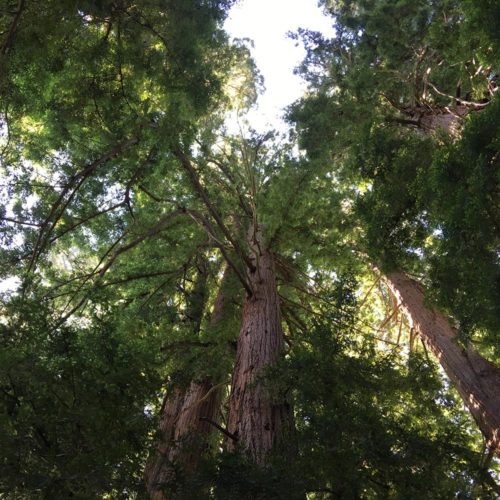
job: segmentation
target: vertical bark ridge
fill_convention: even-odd
[[[500,368],[484,358],[470,346],[466,350],[455,341],[456,331],[445,316],[438,311],[430,309],[425,305],[423,290],[420,284],[411,279],[401,272],[391,272],[386,275],[386,281],[392,292],[397,298],[410,322],[433,353],[458,391],[487,441],[487,446],[500,453]]]
[[[291,410],[285,401],[273,403],[259,379],[266,367],[276,362],[282,354],[284,341],[281,320],[279,301],[276,284],[273,257],[268,249],[264,249],[259,232],[252,234],[250,244],[256,271],[247,273],[249,283],[253,291],[252,295],[245,298],[242,321],[237,346],[236,362],[233,373],[229,406],[228,429],[239,441],[227,440],[227,447],[230,451],[239,446],[258,464],[263,464],[269,452],[280,443],[285,432],[291,428]]]
[[[170,394],[166,395],[161,409],[160,424],[160,437],[155,454],[148,462],[145,471],[145,480],[148,493],[152,500],[164,500],[169,498],[165,490],[177,480],[177,471],[181,471],[182,475],[190,475],[195,471],[201,457],[208,447],[208,438],[214,429],[206,419],[213,421],[217,420],[224,388],[220,385],[215,385],[211,379],[206,378],[202,380],[193,380],[187,390],[176,389]],[[226,267],[215,301],[210,321],[210,326],[215,327],[222,321],[228,301],[224,286],[230,275],[230,270]],[[201,322],[196,314],[192,319],[196,321],[198,330]]]

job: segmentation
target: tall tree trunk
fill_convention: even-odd
[[[391,272],[386,275],[386,281],[390,289],[401,304],[404,312],[416,330],[435,355],[446,373],[456,387],[487,441],[487,445],[498,452],[500,451],[500,369],[477,353],[470,345],[466,350],[456,342],[456,331],[445,316],[437,310],[433,310],[425,305],[423,290],[420,284],[411,279],[401,272]]]
[[[260,231],[251,231],[249,242],[254,270],[247,271],[248,281],[253,293],[245,297],[241,327],[237,345],[237,356],[232,378],[227,429],[237,438],[227,440],[227,447],[230,451],[239,446],[259,465],[263,464],[269,451],[282,443],[287,432],[291,427],[291,410],[285,400],[273,402],[259,378],[264,369],[277,361],[282,354],[284,341],[281,320],[280,308],[275,277],[273,258],[269,250],[264,246]]]
[[[179,479],[177,471],[181,471],[181,475],[188,476],[195,471],[201,457],[208,447],[208,438],[214,429],[210,423],[217,420],[224,388],[220,385],[216,385],[208,378],[199,381],[194,379],[187,390],[175,389],[172,394],[166,395],[162,406],[160,420],[160,437],[155,454],[149,460],[145,470],[145,480],[148,493],[153,500],[163,500],[167,499],[166,489]],[[229,298],[226,294],[225,285],[230,275],[230,270],[226,268],[218,291],[210,321],[210,326],[215,327],[222,321]]]

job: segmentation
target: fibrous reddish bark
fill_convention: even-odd
[[[201,457],[208,447],[208,438],[214,429],[210,423],[217,420],[222,397],[223,389],[222,385],[216,385],[208,378],[201,380],[193,380],[187,390],[176,389],[170,394],[166,395],[162,406],[160,420],[160,438],[154,455],[148,462],[145,472],[146,487],[151,499],[156,500],[163,500],[167,499],[166,489],[174,483],[177,478],[176,470],[182,470],[182,475],[189,475],[195,471]],[[217,326],[222,320],[228,299],[224,290],[224,285],[231,272],[226,268],[215,302],[210,322],[211,327]],[[192,320],[198,322],[198,316]]]
[[[284,338],[281,323],[280,307],[276,284],[274,266],[272,254],[263,244],[259,231],[252,231],[249,240],[255,270],[247,270],[248,280],[253,293],[245,298],[241,327],[237,345],[237,356],[232,378],[227,429],[237,438],[227,440],[227,448],[231,451],[238,446],[258,464],[263,464],[270,450],[281,443],[287,430],[291,429],[291,413],[289,405],[284,401],[273,401],[259,379],[265,368],[276,362],[282,354]]]
[[[175,470],[170,462],[169,451],[174,441],[175,424],[182,408],[185,397],[185,391],[176,388],[173,392],[165,395],[160,412],[160,417],[159,432],[160,438],[154,454],[149,459],[146,465],[144,476],[147,490],[152,500],[162,500],[166,497],[164,493],[164,487],[173,481],[175,477]]]
[[[164,403],[160,423],[160,431],[161,439],[158,445],[154,459],[148,463],[145,474],[147,489],[152,500],[164,500],[168,497],[165,490],[177,480],[177,471],[181,469],[183,477],[194,473],[200,459],[207,447],[207,439],[214,429],[209,422],[216,420],[220,407],[222,392],[222,387],[214,386],[210,378],[199,382],[192,381],[187,391],[176,390],[173,394],[169,394]]]
[[[446,373],[458,391],[486,439],[488,447],[500,453],[500,368],[490,362],[481,356],[470,346],[466,349],[460,346],[456,341],[456,331],[444,314],[425,306],[422,286],[401,272],[391,272],[386,275],[386,281],[391,291],[397,298],[405,314],[410,321],[412,325],[435,355]]]

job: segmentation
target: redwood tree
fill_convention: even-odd
[[[160,500],[164,498],[169,498],[168,489],[177,486],[196,471],[197,466],[204,453],[210,452],[209,437],[215,431],[214,424],[219,421],[221,401],[224,389],[222,381],[213,381],[208,375],[200,380],[196,378],[189,383],[186,389],[175,387],[165,394],[160,412],[159,439],[156,449],[146,466],[145,475],[147,489],[151,498]],[[190,298],[191,306],[187,312],[187,316],[194,327],[194,343],[198,335],[206,305],[208,265],[204,261]],[[226,268],[220,284],[210,317],[208,328],[217,328],[223,320],[229,306],[229,300],[227,286],[230,279],[230,270]]]
[[[272,253],[263,235],[263,228],[255,224],[249,230],[248,239],[251,267],[245,271],[251,291],[245,298],[243,308],[240,333],[238,338],[236,360],[231,383],[231,391],[229,403],[228,428],[233,436],[228,441],[228,450],[234,450],[237,445],[259,465],[264,465],[269,453],[290,446],[292,423],[291,406],[284,400],[273,400],[261,379],[265,374],[265,370],[271,368],[283,355],[283,336],[281,312],[276,282],[275,267]]]
[[[291,107],[290,115],[311,158],[326,163],[340,181],[345,217],[344,238],[385,271],[402,270],[419,274],[431,287],[428,299],[453,314],[458,321],[456,341],[464,345],[463,349],[454,342],[447,343],[450,358],[461,352],[470,352],[476,363],[476,371],[446,368],[491,446],[498,448],[498,403],[493,394],[500,392],[496,370],[486,358],[494,359],[498,342],[498,270],[495,253],[499,241],[497,217],[498,192],[493,186],[498,185],[496,143],[498,139],[497,84],[493,67],[498,44],[487,34],[474,38],[474,48],[464,41],[469,39],[471,6],[466,2],[391,2],[383,1],[331,2],[326,0],[323,4],[336,21],[338,36],[330,41],[315,33],[301,31],[308,53],[301,72],[311,83],[311,93]],[[419,316],[419,301],[406,301],[409,315]],[[440,330],[446,330],[448,338],[455,337],[453,329],[442,315]],[[428,324],[420,330],[425,338],[432,339]],[[478,349],[472,348],[471,340],[478,342]],[[433,344],[434,352],[445,348]],[[446,364],[446,357],[441,353],[439,360]],[[486,371],[494,374],[485,381]],[[490,63],[479,64],[477,58]]]
[[[471,413],[486,439],[487,447],[498,452],[500,448],[500,393],[498,389],[500,385],[500,368],[480,355],[470,344],[466,347],[462,347],[458,342],[456,329],[450,324],[450,320],[441,312],[425,304],[423,287],[418,283],[401,272],[388,272],[385,277],[386,282],[402,307],[412,326],[430,348],[448,376],[457,389],[465,404]]]

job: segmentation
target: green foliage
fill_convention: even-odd
[[[7,323],[1,325],[0,400],[2,435],[0,439],[2,452],[0,490],[5,498],[94,498],[109,493],[115,498],[127,498],[141,486],[141,471],[145,458],[145,445],[155,422],[146,406],[160,385],[157,369],[158,337],[138,322],[127,318],[95,312],[88,327],[74,325],[54,328],[53,313],[46,303],[13,299],[1,312]]]
[[[472,39],[479,41],[483,54],[487,55],[490,60],[498,61],[500,56],[500,39],[498,34],[500,31],[500,7],[495,0],[463,0],[461,4],[465,14],[465,22],[468,29],[467,36]]]
[[[460,410],[460,404],[442,386],[435,368],[422,357],[413,358],[409,367],[401,365],[395,354],[377,352],[372,341],[355,339],[356,305],[352,280],[341,280],[331,292],[329,305],[324,307],[322,317],[312,320],[310,329],[297,339],[279,377],[280,383],[293,391],[299,453],[297,468],[308,491],[316,492],[317,498],[451,498],[457,490],[465,494],[476,471],[474,464],[479,458],[469,448],[468,424]],[[456,424],[449,427],[450,419]]]
[[[431,361],[413,352],[408,361],[400,350],[383,350],[361,326],[374,317],[360,315],[354,273],[362,271],[361,254],[385,268],[398,267],[418,273],[431,285],[435,300],[458,318],[462,330],[494,357],[498,333],[498,196],[499,104],[496,100],[470,116],[460,138],[426,137],[402,126],[401,114],[410,108],[433,109],[448,105],[459,81],[463,81],[462,97],[480,99],[494,88],[494,65],[498,52],[496,8],[491,2],[408,0],[323,1],[324,7],[335,17],[338,36],[332,40],[301,30],[308,53],[301,70],[310,83],[310,93],[288,110],[298,136],[286,141],[273,132],[261,136],[250,129],[246,138],[225,136],[223,122],[226,111],[248,109],[255,101],[261,81],[244,40],[230,45],[220,25],[232,0],[140,0],[136,2],[53,0],[44,3],[20,2],[0,20],[0,98],[2,187],[0,277],[16,277],[20,285],[12,295],[5,294],[0,316],[0,411],[1,435],[0,495],[10,498],[131,498],[141,494],[142,468],[152,444],[160,397],[206,376],[224,385],[230,378],[241,314],[245,273],[246,232],[251,224],[260,224],[274,256],[288,346],[285,358],[263,377],[270,397],[293,399],[297,433],[287,440],[289,454],[278,450],[261,469],[239,453],[208,455],[193,476],[178,470],[172,498],[362,498],[493,498],[491,476],[480,464],[479,439]],[[230,303],[221,322],[213,326],[210,317],[220,280],[223,257],[234,273],[223,286]],[[297,158],[295,139],[309,156]],[[214,432],[214,449],[221,446],[223,437]]]
[[[401,268],[419,275],[430,285],[432,299],[458,319],[462,340],[473,338],[494,358],[498,341],[498,175],[495,165],[498,148],[498,103],[495,97],[498,57],[498,37],[492,36],[496,6],[490,2],[444,1],[395,2],[364,0],[357,2],[323,1],[328,13],[335,17],[337,37],[328,41],[316,33],[299,32],[308,51],[300,73],[310,80],[311,93],[290,107],[289,118],[296,126],[300,142],[311,158],[324,162],[343,186],[355,186],[354,192],[345,191],[355,209],[350,214],[351,222],[343,225],[344,237],[352,239],[357,249],[370,256],[372,262],[387,269]],[[435,113],[447,106],[452,112],[457,103],[453,98],[459,92],[459,98],[482,102],[464,121],[465,125],[454,139],[438,133],[431,135],[422,131],[411,112]]]
[[[300,479],[302,472],[292,463],[284,461],[282,457],[276,456],[270,458],[265,468],[258,467],[250,460],[242,454],[222,452],[213,460],[205,460],[198,469],[195,475],[188,478],[181,478],[168,493],[177,500],[188,500],[195,497],[201,499],[231,500],[237,498],[246,500],[257,499],[261,500],[286,498],[297,499],[304,498],[304,489]]]
[[[425,213],[416,202],[416,197],[421,187],[419,173],[425,179],[425,171],[432,158],[432,143],[428,140],[406,134],[396,132],[390,128],[374,128],[353,150],[352,167],[369,185],[369,189],[357,196],[356,214],[360,219],[364,232],[363,248],[370,254],[374,261],[388,267],[408,267],[406,261],[414,259],[416,250],[420,249],[429,231]]]
[[[500,313],[498,297],[500,286],[500,271],[498,267],[498,250],[500,243],[500,202],[498,189],[500,185],[498,152],[500,148],[500,100],[496,99],[489,107],[480,113],[473,114],[463,133],[461,140],[436,151],[431,166],[425,173],[425,179],[419,198],[420,206],[428,208],[430,226],[439,232],[430,251],[431,279],[442,304],[450,309],[460,322],[461,331],[466,337],[476,328],[487,330],[486,343],[496,348],[499,344],[499,329],[498,318]]]
[[[396,130],[392,127],[374,128],[353,148],[349,166],[351,172],[368,182],[371,188],[357,197],[356,212],[363,230],[364,239],[360,243],[373,260],[388,269],[401,268],[428,272],[428,280],[432,283],[434,299],[443,307],[447,307],[460,322],[460,333],[466,338],[475,331],[477,336],[481,330],[488,332],[486,345],[497,346],[498,326],[498,271],[496,251],[499,243],[498,215],[498,170],[495,166],[498,148],[498,102],[494,101],[488,108],[472,115],[459,141],[447,141],[438,148],[433,140]]]
[[[371,340],[361,339],[357,334],[355,282],[351,277],[340,279],[322,298],[329,302],[320,308],[321,314],[310,319],[308,329],[296,336],[285,360],[266,372],[266,389],[272,397],[292,396],[297,431],[287,442],[298,451],[294,459],[284,452],[271,456],[264,468],[256,467],[241,454],[222,454],[215,462],[209,461],[188,481],[179,480],[173,498],[186,499],[196,495],[200,498],[230,499],[235,498],[303,498],[306,492],[309,498],[415,498],[474,498],[475,493],[484,498],[495,498],[487,481],[482,479],[479,465],[480,455],[472,447],[474,432],[456,397],[442,382],[435,366],[422,355],[414,355],[408,365],[402,364],[397,352],[380,352]]]

